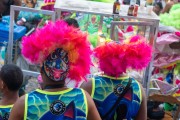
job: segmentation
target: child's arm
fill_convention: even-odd
[[[21,98],[17,100],[12,109],[10,115],[9,120],[24,120],[24,116],[25,106],[25,96],[22,96]]]

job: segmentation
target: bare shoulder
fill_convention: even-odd
[[[89,80],[82,83],[80,87],[81,88],[85,90],[86,91],[91,95],[92,91],[92,79],[89,79]]]
[[[25,103],[25,96],[27,95],[24,95],[20,97],[15,104],[17,104],[21,106],[24,105],[21,103]]]
[[[23,120],[24,116],[25,104],[25,95],[21,97],[16,101],[16,102],[13,107],[10,114],[9,120]]]
[[[84,91],[85,94],[87,99],[88,107],[90,109],[94,106],[91,104],[94,104],[94,102],[90,95],[87,91]]]
[[[101,120],[100,116],[98,112],[94,102],[90,95],[85,91],[85,94],[87,98],[88,108],[88,113],[87,120]]]
[[[85,95],[87,100],[88,108],[89,110],[92,106],[92,103],[93,101],[89,93],[88,92],[84,90]]]
[[[88,79],[88,81],[84,81],[81,85],[80,87],[82,88],[86,88],[92,85],[92,79]]]

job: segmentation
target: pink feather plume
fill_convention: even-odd
[[[57,48],[62,48],[68,52],[68,55],[70,66],[68,77],[73,80],[76,80],[76,82],[80,82],[89,72],[90,74],[90,69],[91,61],[90,56],[92,52],[90,48],[90,44],[87,38],[87,34],[83,32],[78,29],[71,26],[69,26],[63,21],[59,21],[54,22],[50,22],[42,28],[41,29],[37,29],[33,34],[27,37],[23,37],[22,46],[22,53],[23,55],[30,63],[35,64],[42,64],[47,57],[50,53]]]
[[[143,38],[139,36],[135,36],[130,39],[130,43],[126,43],[120,44],[114,42],[108,43],[107,43],[104,45],[97,47],[94,51],[96,57],[98,58],[99,62],[99,66],[102,71],[106,74],[110,76],[117,77],[121,74],[126,72],[127,69],[130,68],[138,70],[141,70],[147,66],[151,60],[152,54],[152,47],[145,42],[144,38]]]
[[[132,37],[130,41],[131,41],[128,45],[127,43],[128,49],[126,51],[127,58],[129,66],[133,69],[140,70],[141,70],[147,66],[151,60],[152,56],[152,47],[148,44],[146,42],[145,38],[140,36],[135,36],[133,37]]]

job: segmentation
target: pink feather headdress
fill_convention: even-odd
[[[69,72],[67,77],[78,82],[82,80],[82,78],[85,78],[86,74],[90,73],[90,69],[91,61],[90,56],[92,52],[90,48],[90,44],[87,38],[87,34],[82,32],[78,29],[71,26],[69,26],[63,21],[58,20],[54,23],[50,21],[47,25],[40,29],[38,29],[31,35],[27,37],[23,37],[22,46],[22,53],[23,55],[30,63],[35,64],[42,64],[46,59],[48,55],[52,53],[55,49],[60,48],[64,49],[68,54],[69,64],[70,67]]]
[[[96,57],[98,58],[99,62],[99,66],[102,71],[106,74],[110,76],[117,77],[123,73],[125,73],[128,68],[131,68],[137,70],[141,70],[147,66],[151,60],[152,54],[152,47],[145,42],[145,38],[139,36],[135,36],[131,38],[128,43],[124,43],[120,44],[113,42],[107,43],[101,46],[97,47],[94,51]]]

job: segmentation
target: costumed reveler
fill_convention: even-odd
[[[86,83],[85,82],[80,86],[89,92],[95,103],[97,108],[100,115],[103,120],[120,120],[124,119],[131,120],[133,119],[138,120],[147,120],[146,107],[146,101],[143,89],[138,81],[134,79],[129,77],[126,73],[129,69],[141,70],[147,66],[151,59],[152,54],[152,50],[151,46],[146,43],[145,38],[138,36],[133,36],[127,43],[127,41],[120,44],[115,42],[110,42],[105,44],[98,47],[94,50],[95,56],[98,60],[99,66],[103,73],[104,74],[96,76],[91,80]]]
[[[31,63],[36,64],[40,64],[41,68],[41,74],[43,81],[43,85],[42,90],[38,89],[27,94],[19,99],[12,109],[12,113],[10,116],[10,120],[47,120],[87,120],[100,120],[100,117],[94,103],[92,99],[84,90],[77,88],[67,88],[65,84],[66,78],[69,78],[76,81],[76,82],[80,82],[89,72],[91,61],[90,56],[92,52],[90,48],[90,44],[87,38],[87,34],[72,26],[68,26],[67,22],[61,21],[57,21],[54,23],[50,22],[42,28],[36,30],[36,32],[29,36],[23,38],[22,45],[22,53],[27,60]]]

